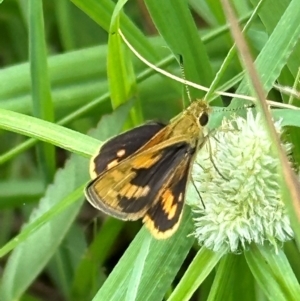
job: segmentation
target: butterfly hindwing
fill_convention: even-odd
[[[156,151],[146,151],[120,162],[117,166],[105,171],[104,175],[97,178],[90,183],[86,190],[86,194],[93,206],[115,217],[126,220],[135,220],[145,216],[148,210],[154,206],[164,196],[160,196],[165,190],[164,186],[172,179],[182,179],[180,172],[186,173],[186,166],[190,160],[194,151],[188,143],[181,142]],[[169,187],[176,193],[178,189],[174,183]],[[180,183],[187,179],[183,178]],[[182,196],[184,198],[184,190]]]
[[[154,136],[161,130],[165,127],[165,124],[152,122],[151,123],[145,124],[123,133],[109,140],[102,145],[99,151],[93,158],[91,161],[90,170],[90,174],[93,179],[103,172],[117,165],[117,164],[133,154],[150,140]]]
[[[154,204],[149,209],[143,219],[143,221],[153,236],[159,239],[164,239],[170,237],[177,229],[179,225],[183,210],[186,187],[190,172],[190,165],[192,158],[192,155],[186,157],[177,167],[160,191]]]

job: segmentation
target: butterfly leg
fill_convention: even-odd
[[[198,196],[201,201],[202,205],[204,209],[206,208],[202,197],[200,193],[195,184],[193,177],[191,175],[191,181],[198,195]]]
[[[212,149],[211,144],[209,138],[206,140],[208,140],[209,156],[211,162],[216,171],[225,181],[229,181],[229,179],[227,178],[220,172],[215,163],[212,156]],[[216,139],[217,142],[220,142],[213,136],[211,136],[215,139]]]

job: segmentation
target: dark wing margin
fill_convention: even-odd
[[[190,169],[191,167],[192,155],[186,157],[177,167],[173,174],[166,185],[163,188],[158,196],[158,198],[153,206],[149,208],[143,220],[146,226],[154,237],[158,239],[165,239],[173,235],[173,234],[177,229],[179,225],[182,214],[185,197],[187,182],[189,178]]]
[[[150,122],[152,123],[145,124],[123,133],[112,138],[103,144],[100,149],[98,153],[91,159],[90,166],[90,174],[93,179],[103,172],[118,164],[123,160],[134,153],[145,144],[161,130],[167,125],[160,123]]]

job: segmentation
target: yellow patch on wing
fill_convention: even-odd
[[[158,153],[152,155],[148,153],[146,154],[144,154],[131,159],[131,163],[133,168],[138,169],[145,168],[149,168],[151,167],[162,158],[162,154]]]
[[[119,193],[118,185],[121,185],[125,180],[126,186],[131,177],[128,177],[128,181],[126,181],[126,177],[123,172],[118,169],[115,169],[110,171],[109,175],[107,175],[96,180],[93,186],[95,192],[103,202],[113,202],[117,202],[117,197]]]
[[[118,159],[116,159],[107,164],[107,170],[108,170],[117,165],[118,165],[119,162]]]
[[[167,216],[168,220],[169,220],[173,219],[176,213],[177,208],[177,204],[175,203],[174,202],[174,195],[171,190],[167,189],[162,195],[162,202],[163,206],[162,207],[164,211]]]
[[[150,190],[150,188],[148,185],[144,187],[135,185],[133,184],[127,183],[127,184],[123,186],[121,190],[119,191],[119,195],[125,197],[134,201],[138,198],[141,197],[147,196]]]

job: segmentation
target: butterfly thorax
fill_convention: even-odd
[[[196,146],[199,139],[201,140],[205,135],[203,129],[206,125],[208,121],[208,114],[210,110],[206,102],[202,101],[203,100],[199,100],[193,102],[183,113],[170,123],[169,127],[169,131],[170,137],[179,137],[184,136],[186,141],[193,146]]]

